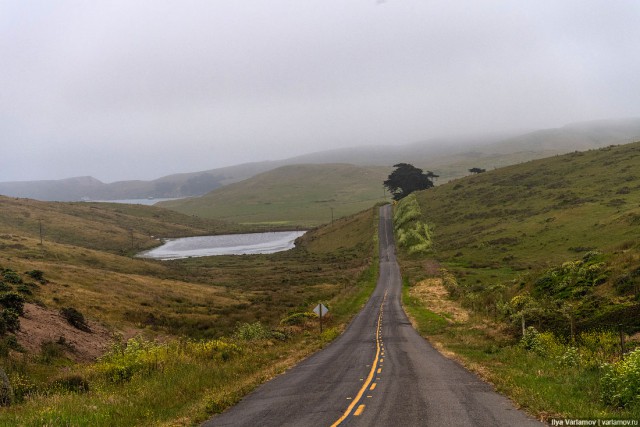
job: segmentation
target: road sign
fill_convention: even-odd
[[[328,308],[321,303],[320,302],[313,310],[313,312],[317,314],[319,317],[323,317],[329,311]]]
[[[319,303],[313,310],[313,312],[317,314],[319,317],[320,329],[320,333],[322,333],[323,326],[322,325],[322,319],[326,314],[329,311],[328,308],[321,303]]]

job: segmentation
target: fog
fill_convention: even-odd
[[[640,116],[640,25],[640,2],[633,0],[599,1],[579,0],[521,2],[491,1],[363,0],[105,1],[0,1],[0,181],[51,179],[90,175],[106,182],[127,179],[150,179],[176,172],[189,172],[253,161],[279,159],[326,149],[363,145],[406,144],[446,136],[522,131],[560,126],[570,122]]]

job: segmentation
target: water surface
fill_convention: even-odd
[[[166,240],[165,244],[152,250],[142,252],[139,257],[163,260],[179,259],[191,257],[196,257],[220,255],[267,254],[293,249],[295,239],[303,235],[306,231],[288,231],[284,232],[276,232],[207,236],[172,239]]]

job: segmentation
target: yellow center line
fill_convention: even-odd
[[[372,391],[376,388],[377,384],[378,383],[372,383],[371,387],[370,388],[371,392]]]
[[[382,317],[382,308],[387,296],[387,292],[386,290],[381,304],[377,323],[376,342],[376,354],[373,361],[370,372],[366,380],[354,399],[340,418],[336,422],[331,425],[331,427],[335,427],[342,423],[351,413],[362,397],[367,388],[371,383],[377,368],[381,350],[381,342],[380,333]],[[361,404],[353,415],[355,416],[359,416],[365,408],[365,404]]]

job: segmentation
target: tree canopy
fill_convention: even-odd
[[[401,163],[394,165],[396,169],[389,175],[387,180],[384,181],[384,185],[392,195],[394,200],[399,200],[415,191],[427,189],[434,186],[432,179],[439,176],[430,171],[423,172],[422,169],[414,167],[413,165],[405,163]]]
[[[476,167],[469,169],[469,172],[476,174],[482,173],[486,171],[484,168],[481,168]]]

